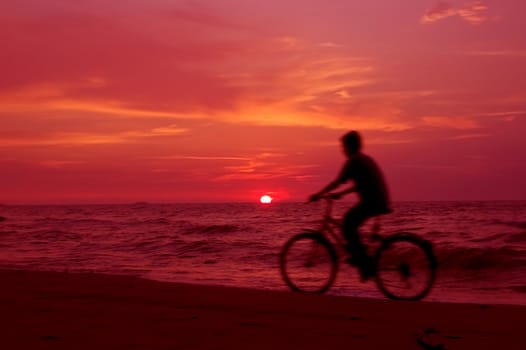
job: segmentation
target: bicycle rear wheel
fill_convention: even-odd
[[[436,259],[433,253],[431,243],[422,239],[415,235],[402,233],[388,238],[383,242],[376,254],[376,278],[377,284],[382,293],[391,299],[404,300],[420,300],[428,294],[434,282],[436,266]]]
[[[328,290],[335,280],[338,265],[337,262],[337,256],[332,246],[322,234],[317,232],[299,234],[293,237],[284,245],[280,259],[280,268],[282,276],[287,285],[294,291],[308,293],[323,293]]]

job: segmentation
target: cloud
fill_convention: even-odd
[[[345,46],[331,42],[322,42],[324,43],[320,43],[319,46],[325,48],[342,48]]]
[[[377,92],[386,78],[378,61],[366,56],[353,54],[348,47],[329,41],[307,40],[282,31],[281,36],[266,35],[262,32],[246,34],[248,27],[225,14],[210,12],[210,8],[195,6],[158,13],[152,10],[132,16],[139,23],[148,23],[153,13],[159,20],[143,31],[125,21],[110,21],[108,17],[85,13],[72,15],[58,12],[45,17],[35,16],[23,21],[13,19],[6,22],[7,30],[0,29],[0,37],[10,43],[4,56],[0,56],[0,112],[32,114],[37,118],[46,113],[88,112],[111,119],[167,118],[177,123],[195,119],[240,125],[320,127],[337,130],[350,129],[396,131],[412,129],[418,124],[403,112],[406,105],[426,92]],[[473,5],[458,10],[443,2],[427,15],[429,21],[452,12],[472,22],[471,12],[480,13],[484,5]],[[106,137],[95,132],[93,142],[108,142]],[[116,139],[129,140],[128,136],[119,135]],[[38,60],[34,59],[33,52],[39,52]]]
[[[230,181],[248,181],[272,179],[285,178],[300,180],[307,180],[313,177],[311,174],[305,174],[305,170],[317,167],[313,165],[284,165],[277,163],[268,163],[251,160],[247,164],[236,167],[226,167],[227,172],[214,178],[213,181],[219,182]]]
[[[0,59],[0,112],[41,114],[67,111],[96,113],[114,118],[155,117],[174,119],[205,119],[221,122],[261,125],[323,127],[337,129],[356,127],[367,129],[398,130],[412,127],[396,118],[398,110],[392,101],[359,97],[358,92],[377,83],[375,66],[370,59],[349,54],[345,47],[331,42],[310,42],[294,36],[268,36],[258,33],[246,38],[246,26],[201,6],[156,13],[157,22],[143,31],[137,31],[136,26],[92,13],[50,13],[46,16],[34,16],[27,20],[13,19],[4,21],[0,37],[10,44]],[[133,15],[139,23],[148,23],[150,11]]]
[[[506,111],[487,113],[482,113],[481,116],[494,117],[501,118],[506,121],[513,121],[518,117],[526,117],[526,110],[519,110],[515,111]]]
[[[172,160],[179,160],[212,161],[248,161],[251,159],[247,157],[237,156],[208,156],[186,155],[172,155],[170,156],[166,156],[156,157],[153,159]]]
[[[480,128],[480,125],[474,120],[470,118],[462,117],[436,116],[425,116],[421,118],[424,124],[424,125],[436,128],[457,129],[462,130],[475,129]]]
[[[356,97],[356,90],[375,84],[374,68],[366,58],[350,56],[343,48],[333,47],[329,49],[293,37],[265,38],[253,43],[242,42],[238,46],[226,43],[227,48],[220,59],[209,61],[208,54],[213,56],[221,42],[205,43],[189,57],[186,51],[177,47],[169,49],[163,45],[137,41],[118,28],[113,30],[123,42],[132,40],[133,45],[124,50],[113,39],[105,43],[104,35],[92,45],[91,57],[97,57],[108,53],[100,48],[115,45],[115,60],[119,62],[118,69],[112,60],[87,62],[65,76],[62,67],[65,47],[50,47],[52,58],[47,60],[49,75],[37,74],[26,80],[17,76],[14,81],[0,89],[0,112],[25,112],[68,111],[91,112],[124,117],[163,117],[175,119],[207,119],[232,123],[289,126],[320,126],[337,129],[355,127],[389,129],[407,129],[408,125],[393,120],[392,107],[378,100],[364,101]],[[94,24],[100,21],[88,17],[72,25],[79,33],[79,40],[91,45],[91,38],[82,38]],[[133,55],[149,52],[144,58],[146,68],[136,68],[134,61],[129,61],[130,50],[136,50]],[[43,22],[41,26],[49,28],[49,34],[58,35],[49,23]],[[13,56],[21,55],[20,61],[24,62],[24,54],[13,52]],[[171,61],[174,65],[166,66],[158,62]],[[374,117],[367,116],[367,112],[374,112]],[[26,71],[22,65],[16,71]],[[15,28],[26,29],[18,23]],[[78,56],[80,64],[85,59]],[[203,60],[206,64],[195,65]],[[76,47],[68,49],[76,52]]]
[[[456,15],[457,11],[448,3],[441,1],[433,8],[424,14],[424,15],[421,19],[421,23],[429,23],[438,21],[442,19]]]
[[[476,139],[485,138],[491,137],[491,135],[486,133],[474,133],[472,134],[464,134],[453,136],[449,139],[456,140]]]
[[[526,57],[526,50],[482,50],[480,51],[470,51],[465,53],[465,54],[475,56],[488,56],[492,57],[496,56],[501,57]]]
[[[454,7],[450,4],[441,0],[436,6],[424,14],[424,15],[421,19],[421,23],[427,24],[439,21],[451,17],[457,16],[469,23],[474,25],[479,24],[488,20],[487,14],[488,6],[481,1],[475,1],[462,7]]]
[[[80,161],[74,160],[76,161],[68,160],[46,160],[40,162],[41,165],[48,168],[63,168],[68,166],[83,165],[87,163],[84,161]]]
[[[0,146],[4,147],[21,146],[50,146],[75,145],[118,144],[136,142],[145,138],[164,137],[169,136],[171,137],[187,133],[189,130],[185,128],[179,128],[173,124],[166,127],[155,128],[150,130],[138,130],[115,132],[100,133],[90,132],[61,132],[49,133],[38,135],[33,135],[28,137],[13,135],[8,135],[0,136]]]
[[[158,32],[147,35],[136,31],[135,26],[127,25],[99,16],[74,13],[56,13],[48,16],[38,16],[21,20],[13,19],[3,21],[0,30],[0,41],[10,42],[0,56],[0,93],[7,93],[30,86],[49,85],[60,85],[68,100],[87,101],[108,100],[117,101],[131,109],[167,110],[171,112],[203,110],[229,108],[230,103],[237,93],[223,84],[223,80],[203,67],[216,67],[226,56],[243,50],[243,44],[227,40],[202,38],[200,32],[195,30],[189,34],[174,28],[169,32],[172,40],[168,43],[156,39],[167,36],[159,27]],[[88,80],[95,76],[105,83],[82,86],[79,82]],[[148,15],[137,15],[144,20]]]
[[[226,164],[220,169],[217,170],[217,174],[211,178],[213,182],[222,182],[250,180],[259,180],[283,178],[293,178],[302,177],[303,181],[311,176],[305,173],[305,170],[315,167],[314,165],[306,164],[296,164],[290,161],[291,156],[283,153],[263,152],[252,155],[241,157],[234,156],[234,157],[225,156],[219,157],[214,156],[208,157],[201,157],[185,156],[184,159],[222,160],[238,161],[237,165]]]
[[[223,30],[227,29],[237,31],[250,29],[250,27],[228,20],[223,16],[216,15],[210,12],[210,10],[199,6],[194,6],[191,8],[177,8],[169,11],[167,15],[175,21],[180,22],[187,22],[192,24],[202,30],[203,27],[210,27],[214,30]]]
[[[148,133],[143,134],[148,137],[153,136],[173,136],[183,134],[188,132],[189,130],[185,128],[179,128],[176,124],[172,124],[167,126],[155,128]]]
[[[165,167],[151,166],[157,172],[169,172],[174,170],[166,167],[166,164],[170,163],[178,169],[190,169],[191,176],[197,179],[201,179],[218,183],[226,183],[234,181],[247,181],[277,179],[284,179],[306,181],[314,176],[305,172],[308,170],[317,167],[317,165],[305,164],[305,160],[299,160],[297,154],[292,155],[287,153],[271,152],[266,150],[250,154],[249,150],[244,154],[240,154],[237,150],[232,153],[222,151],[221,154],[193,154],[187,153],[152,157],[148,157],[155,165],[158,160]]]

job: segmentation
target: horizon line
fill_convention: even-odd
[[[252,201],[243,201],[236,200],[232,201],[119,201],[97,202],[22,202],[18,203],[14,202],[10,203],[0,203],[0,207],[17,206],[87,206],[92,205],[96,206],[105,205],[177,205],[200,204],[255,204],[265,206],[270,206],[278,204],[295,204],[302,203],[309,204],[306,200],[302,201],[298,200],[275,200],[270,204],[262,204],[256,200]],[[391,201],[393,203],[418,202],[517,202],[526,201],[526,199],[407,199]],[[352,201],[342,201],[342,203],[348,203]],[[353,203],[357,203],[357,201],[353,201]]]

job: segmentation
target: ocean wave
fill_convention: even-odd
[[[148,226],[152,226],[161,225],[159,226],[167,225],[171,225],[172,223],[168,218],[162,217],[160,218],[149,218],[139,219],[135,218],[125,223],[127,225],[135,225]]]
[[[526,293],[526,285],[522,285],[518,286],[513,286],[508,289],[511,289],[513,291],[520,293]]]
[[[62,218],[54,217],[44,217],[42,218],[36,218],[34,221],[34,225],[39,226],[57,226],[80,227],[85,227],[89,228],[94,227],[108,226],[118,223],[115,221],[110,219],[88,218],[70,218],[66,217]]]
[[[176,251],[174,252],[174,256],[180,258],[185,258],[208,257],[214,256],[223,252],[224,243],[216,242],[212,242],[208,240],[199,240],[197,241],[189,242],[176,247]]]
[[[519,233],[515,233],[508,235],[505,239],[505,241],[508,243],[522,243],[526,242],[526,231],[524,231]]]
[[[503,220],[499,220],[495,219],[497,220],[492,220],[491,224],[503,225],[516,228],[522,229],[526,229],[526,221],[517,221]]]
[[[485,247],[453,247],[435,246],[435,253],[439,262],[439,269],[450,270],[467,271],[491,269],[497,270],[504,269],[526,268],[526,257],[523,251],[515,248],[511,246],[491,248]]]
[[[180,232],[184,234],[229,234],[246,230],[250,230],[250,228],[241,225],[229,224],[212,224],[208,225],[204,224],[198,224],[187,221],[179,221],[176,225],[176,229]]]
[[[506,233],[496,233],[496,234],[484,236],[485,237],[477,237],[469,239],[470,242],[477,243],[494,242],[499,241],[504,238],[505,238],[510,235]]]
[[[32,240],[37,241],[45,242],[46,243],[50,243],[54,241],[81,241],[83,237],[81,234],[74,232],[70,231],[56,230],[37,230],[21,234],[27,241],[31,242]]]

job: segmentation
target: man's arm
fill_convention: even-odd
[[[337,179],[328,184],[327,186],[320,191],[314,194],[309,197],[309,201],[317,201],[320,197],[329,192],[339,187],[342,183],[340,178],[337,178]]]
[[[333,193],[333,196],[336,198],[334,199],[338,199],[343,196],[350,193],[355,192],[356,192],[356,187],[354,186],[352,186],[348,188],[339,192]]]
[[[351,169],[350,167],[351,163],[349,161],[345,163],[338,176],[335,180],[331,182],[324,188],[320,191],[314,194],[309,197],[309,201],[316,201],[325,194],[329,193],[348,181],[349,177],[348,174]],[[334,195],[336,198],[346,193],[354,192],[354,187],[349,188],[349,189],[342,191],[342,193]]]

